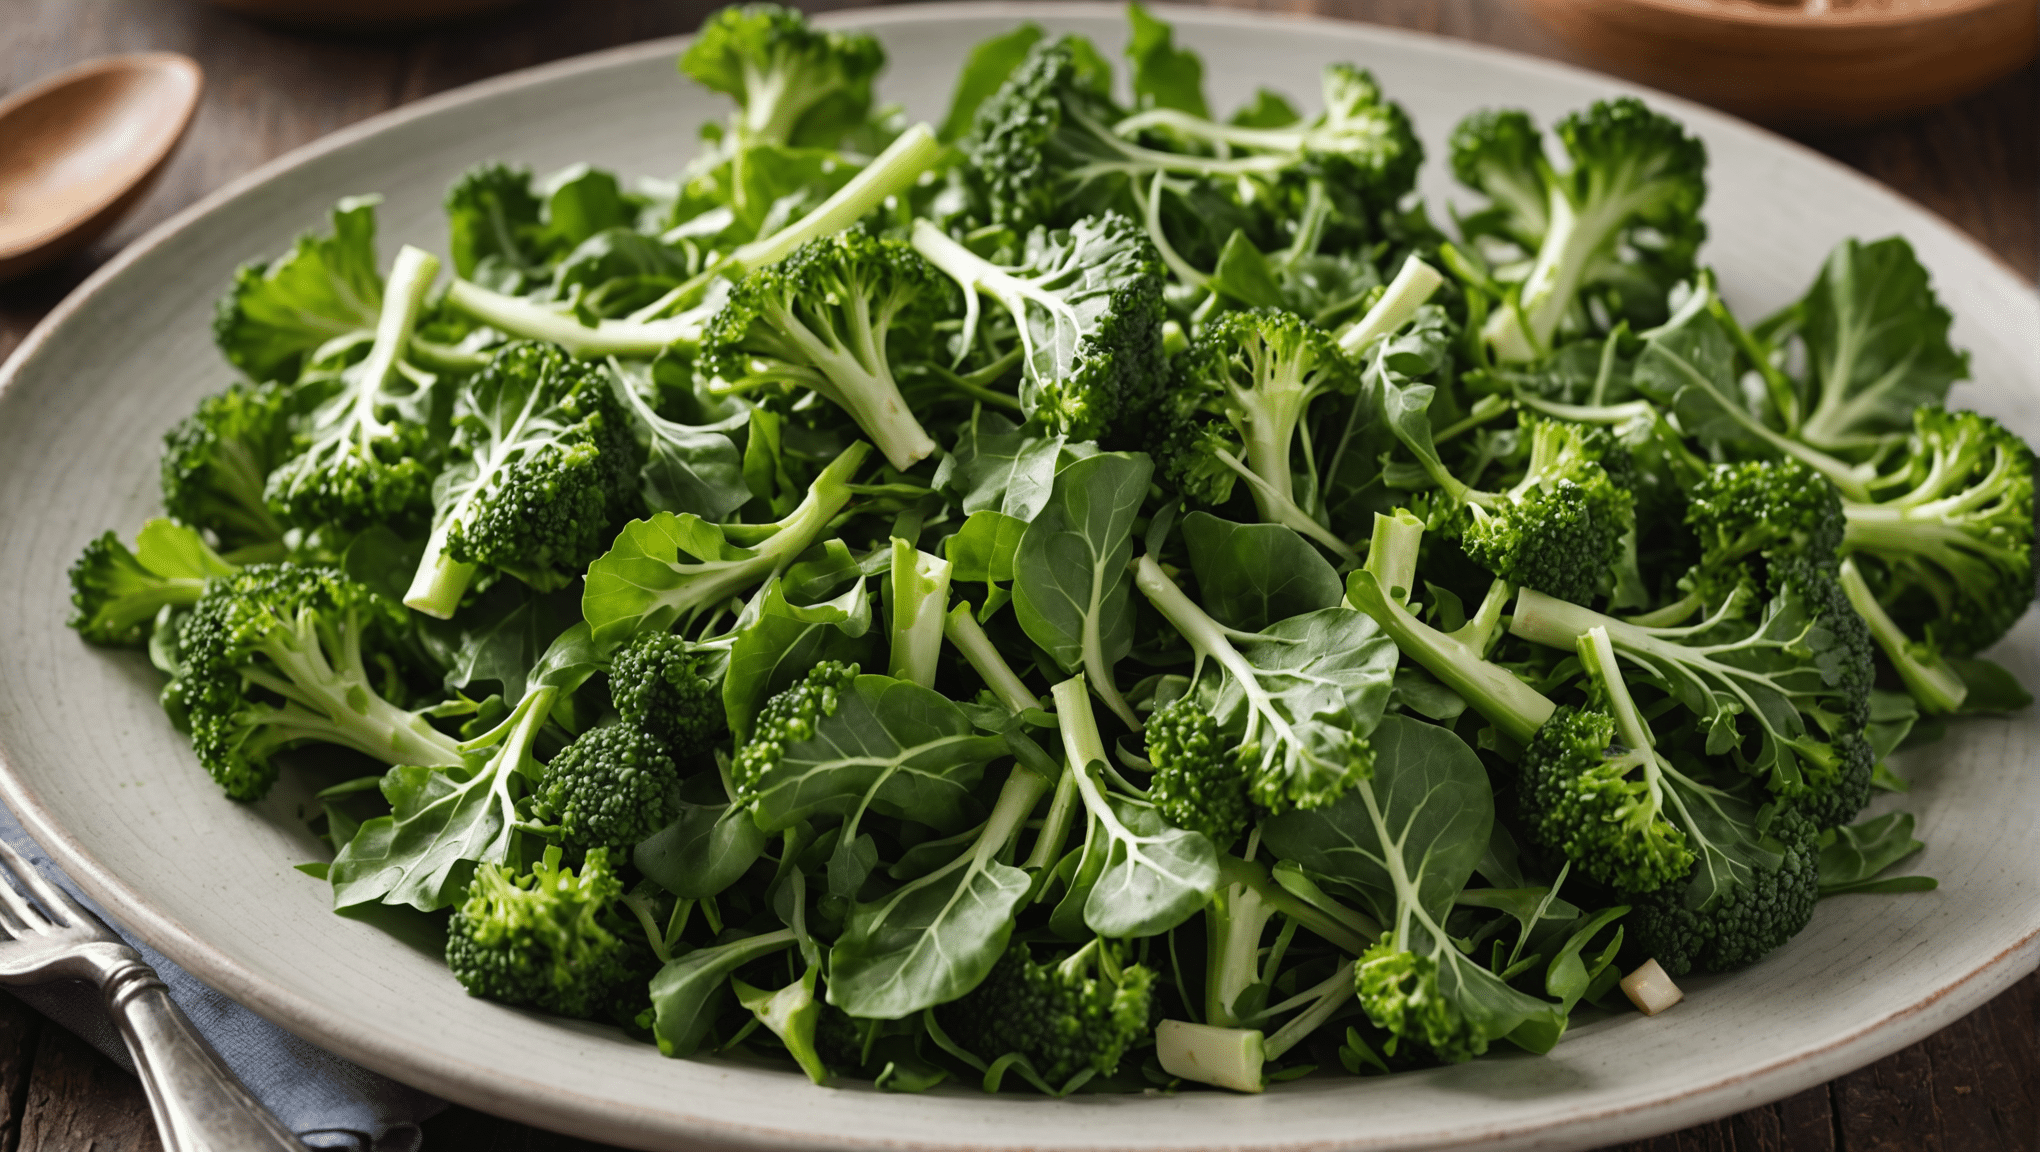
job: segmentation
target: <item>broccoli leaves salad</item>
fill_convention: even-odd
[[[447,189],[445,241],[378,258],[374,196],[347,198],[283,255],[242,268],[217,304],[216,344],[239,377],[165,436],[162,519],[93,541],[73,569],[75,628],[92,644],[143,645],[168,678],[162,704],[230,799],[257,802],[288,772],[333,858],[306,866],[342,912],[389,904],[438,914],[451,981],[502,1004],[615,1024],[673,1057],[717,1055],[908,1092],[951,1080],[997,1092],[1129,1092],[1399,1072],[1512,1047],[1545,1053],[1586,1015],[1662,1007],[1675,978],[1753,964],[1803,929],[1823,896],[1932,887],[1889,870],[1922,847],[1903,812],[1858,821],[1873,794],[1908,789],[1886,758],[1966,715],[2024,708],[2026,691],[1984,657],[2032,600],[2033,454],[1996,420],[1943,405],[1968,362],[1906,241],[1844,242],[1774,316],[1738,316],[1703,261],[1706,150],[1682,125],[1634,98],[1607,99],[1542,127],[1520,110],[1477,111],[1453,129],[1446,161],[1463,191],[1429,212],[1413,191],[1424,152],[1405,112],[1366,70],[1337,64],[1298,102],[1267,89],[1230,114],[1206,104],[1201,61],[1137,5],[1126,60],[1025,25],[972,51],[940,128],[877,101],[880,43],[756,4],[714,14],[678,68],[735,103],[677,179],[630,182],[583,164],[546,176],[485,162]]]

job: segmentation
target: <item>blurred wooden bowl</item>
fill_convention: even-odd
[[[262,22],[298,28],[338,30],[379,30],[455,22],[509,6],[521,0],[211,0],[212,5]]]
[[[2033,0],[1808,0],[1803,4],[1738,0],[1523,0],[1525,7],[1596,67],[1762,121],[1796,127],[1863,123],[1922,109],[1971,93],[2032,60],[2040,43],[2040,5]]]

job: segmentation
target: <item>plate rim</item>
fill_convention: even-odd
[[[481,1066],[413,1046],[273,984],[161,911],[99,861],[43,807],[0,744],[0,797],[69,876],[122,923],[207,984],[300,1038],[414,1088],[537,1126],[639,1147],[666,1147],[676,1138],[779,1149],[816,1146],[814,1137],[795,1130],[741,1123],[605,1099],[549,1085],[545,1093],[520,1092]],[[1670,1094],[1524,1124],[1484,1124],[1437,1132],[1397,1147],[1453,1147],[1477,1140],[1504,1146],[1572,1147],[1671,1130],[1773,1101],[1861,1067],[1940,1029],[2040,966],[2040,922],[2008,946],[1925,996],[1807,1050]],[[72,315],[149,252],[228,203],[320,157],[413,121],[561,78],[678,54],[695,38],[684,35],[657,38],[563,58],[486,78],[375,114],[286,152],[221,186],[139,236],[84,279],[36,325],[0,366],[0,395]],[[2031,293],[2033,282],[1973,236],[1917,202],[1790,137],[1692,101],[1578,65],[1435,33],[1292,12],[1154,4],[1150,9],[1181,26],[1258,27],[1274,21],[1389,46],[1419,44],[1575,82],[1585,79],[1650,98],[1682,117],[1757,135],[1905,210],[1914,211]],[[991,16],[1012,20],[1118,16],[1122,8],[1109,0],[951,2],[840,9],[813,17],[820,27],[866,28]],[[831,1142],[842,1147],[934,1149],[934,1142],[837,1133]],[[1255,1145],[1268,1151],[1330,1148],[1330,1143],[1274,1139]]]

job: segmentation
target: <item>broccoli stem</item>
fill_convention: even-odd
[[[698,310],[659,320],[638,322],[605,318],[590,326],[544,302],[505,295],[456,277],[449,286],[445,296],[446,304],[508,335],[554,342],[578,358],[620,357],[648,359],[673,346],[690,349],[697,345],[708,314]]]
[[[1176,1077],[1248,1093],[1260,1093],[1264,1090],[1263,1069],[1265,1059],[1263,1034],[1259,1030],[1224,1027],[1166,1019],[1156,1026],[1156,1056],[1165,1072]]]
[[[1258,471],[1222,449],[1214,449],[1212,455],[1248,482],[1260,516],[1264,521],[1282,525],[1319,544],[1336,555],[1343,564],[1351,565],[1359,559],[1353,548],[1301,508],[1286,491],[1280,490]],[[1285,453],[1284,475],[1287,467]]]
[[[403,600],[406,606],[437,619],[452,619],[478,567],[474,564],[456,561],[448,553],[449,536],[457,517],[458,508],[440,517],[429,536],[423,557]]]
[[[1845,558],[1841,563],[1839,577],[1844,592],[1899,675],[1906,688],[1923,710],[1931,714],[1944,715],[1956,713],[1967,697],[1967,684],[1932,648],[1914,643],[1892,619],[1871,591],[1852,558]]]
[[[1407,607],[1414,597],[1415,572],[1424,528],[1423,522],[1406,509],[1399,508],[1389,515],[1376,514],[1366,565],[1393,600]]]
[[[1043,709],[1040,699],[1027,688],[977,622],[969,604],[960,602],[944,619],[943,633],[1010,711],[1017,713]]]
[[[1379,937],[1379,927],[1368,917],[1356,911],[1341,907],[1342,915],[1336,915],[1312,904],[1286,888],[1272,876],[1265,865],[1223,854],[1220,858],[1222,882],[1229,886],[1250,888],[1264,904],[1336,946],[1355,955],[1362,953]]]
[[[908,408],[893,375],[885,344],[885,317],[874,323],[870,299],[861,296],[842,302],[850,330],[816,332],[788,307],[784,298],[774,298],[761,309],[768,322],[793,345],[814,370],[802,374],[802,384],[846,410],[896,470],[905,471],[934,452],[937,446]]]
[[[1358,354],[1376,340],[1402,327],[1443,283],[1443,275],[1415,255],[1410,255],[1377,302],[1338,337],[1339,346],[1349,354]]]
[[[930,126],[922,122],[907,129],[854,177],[804,217],[773,234],[735,249],[729,262],[746,272],[779,262],[809,240],[841,232],[883,204],[889,198],[905,192],[942,157],[943,149]]]
[[[287,633],[277,632],[258,647],[284,675],[278,678],[250,669],[243,674],[289,701],[282,713],[293,732],[350,747],[388,763],[432,767],[457,767],[464,763],[459,743],[430,726],[423,716],[392,705],[375,690],[362,658],[359,622],[351,612],[340,630],[322,634],[309,613],[301,615]]]
[[[1259,961],[1263,931],[1276,910],[1251,887],[1239,883],[1222,888],[1205,909],[1208,973],[1206,979],[1205,1022],[1222,1027],[1241,1027],[1249,1023],[1234,1011],[1239,997],[1251,987],[1262,982]]]
[[[1298,997],[1312,997],[1310,1006],[1293,1017],[1262,1042],[1262,1053],[1265,1060],[1278,1059],[1297,1044],[1310,1035],[1354,996],[1354,961],[1347,960],[1329,977]]]
[[[1484,334],[1498,357],[1517,362],[1535,359],[1551,346],[1552,339],[1598,254],[1615,240],[1615,233],[1642,202],[1633,187],[1619,187],[1588,198],[1585,204],[1575,204],[1560,182],[1553,182],[1548,197],[1548,225],[1536,258],[1515,299],[1491,315]]]
[[[1346,595],[1352,606],[1372,617],[1395,642],[1400,650],[1461,696],[1504,735],[1519,744],[1527,744],[1556,708],[1550,701],[1506,669],[1487,662],[1479,651],[1461,639],[1425,626],[1386,594],[1374,573],[1363,569],[1349,576]]]
[[[428,252],[406,244],[398,253],[385,284],[384,297],[370,350],[357,369],[359,384],[354,390],[359,427],[380,430],[384,425],[374,411],[391,376],[406,353],[426,295],[440,268],[439,258]]]
[[[931,689],[935,686],[937,661],[943,636],[952,566],[947,560],[919,551],[905,540],[895,536],[892,540],[892,564],[889,591],[892,618],[889,675]]]
[[[1944,519],[1965,510],[1955,499],[1901,507],[1845,501],[1842,552],[1867,552],[1883,556],[1921,557],[1954,573],[1972,574],[1979,586],[1987,586],[1996,579],[1988,564],[2014,568],[2024,559],[2016,549],[1989,542],[1988,538],[1964,530]]]
[[[1112,840],[1124,845],[1139,840],[1120,819],[1105,797],[1098,772],[1111,762],[1098,729],[1083,673],[1079,674],[1054,686],[1051,693],[1065,750],[1066,771],[1092,820]]]

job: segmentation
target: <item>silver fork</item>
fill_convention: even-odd
[[[143,1083],[167,1152],[303,1152],[303,1144],[250,1094],[172,1000],[154,970],[86,908],[44,878],[11,846],[0,840],[0,866],[13,882],[0,875],[0,927],[10,939],[0,939],[0,984],[33,984],[62,979],[88,980],[99,987]]]

